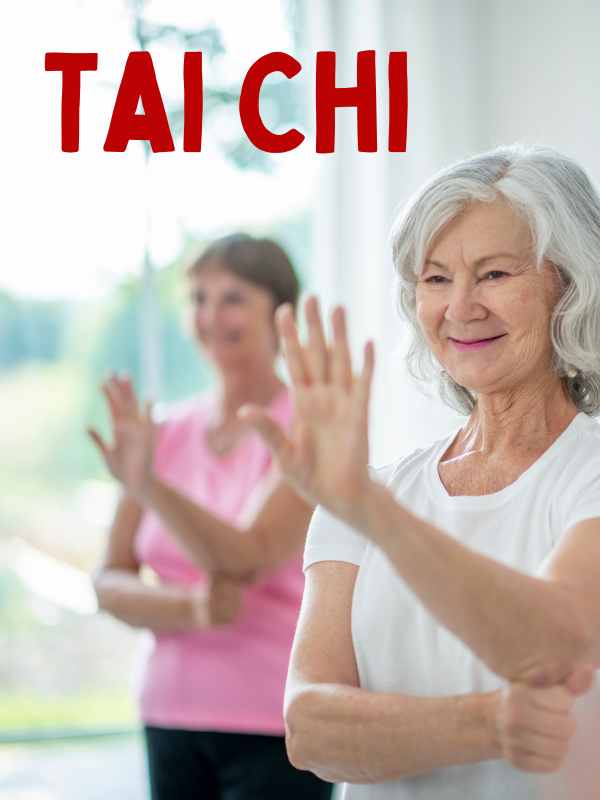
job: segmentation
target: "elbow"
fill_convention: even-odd
[[[522,643],[516,658],[514,653],[507,658],[507,653],[496,652],[488,664],[492,670],[502,677],[512,680],[529,682],[533,676],[542,685],[553,685],[564,682],[570,676],[574,669],[586,660],[594,660],[593,652],[596,635],[584,611],[576,600],[569,598],[567,602],[556,605],[545,618],[537,623],[537,636],[531,631],[521,639]]]
[[[289,762],[298,770],[312,772],[320,778],[327,781],[337,781],[338,777],[330,775],[331,764],[323,763],[322,750],[318,743],[320,738],[319,721],[315,716],[314,699],[310,690],[297,692],[291,699],[286,698],[284,710],[284,718],[286,734],[285,741]]]
[[[291,702],[287,703],[284,712],[285,732],[285,740],[288,757],[290,762],[296,769],[303,770],[310,769],[306,757],[306,738],[304,734],[305,711],[302,707],[306,705],[301,695],[295,697]]]
[[[94,580],[93,584],[98,603],[98,608],[111,614],[112,615],[120,618],[119,612],[121,603],[119,601],[120,596],[118,575],[114,575],[110,569],[103,569],[98,574]]]
[[[325,733],[321,728],[321,722],[314,696],[309,690],[296,694],[290,701],[286,700],[284,711],[285,730],[286,730],[285,740],[288,758],[293,767],[302,771],[310,771],[322,780],[333,783],[349,780],[353,782],[370,783],[370,780],[357,779],[345,771],[344,764],[329,749],[332,743],[330,733]]]
[[[318,714],[310,697],[298,696],[286,708],[284,715],[286,733],[285,740],[289,762],[298,770],[311,772],[323,781],[334,783],[348,782],[369,785],[381,782],[382,778],[376,774],[372,764],[366,764],[362,758],[352,757],[350,762],[346,754],[341,753],[336,745],[335,737],[321,728]]]
[[[545,649],[547,663],[540,666],[547,672],[549,677],[560,682],[568,677],[574,669],[589,657],[594,641],[594,632],[585,611],[580,602],[576,598],[569,596],[564,604],[557,605],[552,612],[547,624]]]
[[[98,608],[101,610],[109,611],[109,597],[110,593],[107,589],[104,573],[102,570],[94,579],[93,584],[98,603]]]

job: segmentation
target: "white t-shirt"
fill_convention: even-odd
[[[450,496],[439,478],[438,464],[457,432],[372,473],[376,479],[387,485],[399,502],[469,547],[525,573],[534,574],[563,533],[578,521],[600,517],[600,425],[581,412],[545,453],[513,483],[497,493],[481,496]],[[305,569],[315,562],[334,560],[352,563],[359,566],[352,607],[352,637],[362,689],[429,697],[486,692],[500,688],[506,683],[486,667],[459,639],[438,623],[403,582],[381,549],[319,506],[309,528],[305,554]],[[578,725],[567,760],[555,774],[541,775],[519,771],[502,759],[443,768],[406,779],[369,786],[345,784],[343,800],[574,800],[600,800],[600,688],[597,680],[592,690],[575,702]]]

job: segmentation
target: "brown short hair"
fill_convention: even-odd
[[[187,272],[190,277],[201,273],[208,267],[216,264],[243,279],[268,289],[274,297],[275,307],[287,302],[295,308],[299,293],[299,283],[291,261],[281,246],[272,240],[265,238],[257,239],[245,234],[233,234],[212,242],[199,258],[192,263]]]

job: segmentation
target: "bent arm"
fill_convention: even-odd
[[[312,510],[285,482],[280,481],[275,485],[251,524],[243,531],[222,521],[152,475],[152,459],[156,430],[147,407],[140,415],[131,383],[127,377],[118,378],[114,375],[102,386],[111,414],[114,442],[109,447],[95,430],[89,429],[89,434],[98,447],[112,473],[141,505],[152,507],[192,560],[202,569],[212,574],[220,574],[242,582],[251,582],[279,567],[302,549]]]
[[[278,479],[251,523],[245,530],[241,530],[219,519],[153,476],[143,494],[144,501],[158,514],[191,559],[207,572],[221,574],[243,582],[253,582],[285,563],[302,550],[312,510],[284,481]]]
[[[564,682],[577,666],[585,662],[600,666],[600,524],[598,519],[579,523],[567,532],[542,566],[537,577],[524,574],[468,548],[400,505],[385,487],[373,482],[364,500],[346,515],[346,521],[373,539],[384,551],[402,578],[434,616],[456,635],[496,673],[508,679],[550,685]]]
[[[351,604],[358,567],[342,562],[321,562],[307,569],[305,595],[291,658],[285,700],[286,740],[291,763],[299,769],[310,770],[325,780],[358,783],[373,783],[396,780],[450,765],[472,763],[501,757],[501,750],[496,740],[492,709],[499,693],[432,698],[366,691],[360,688],[350,629]]]
[[[174,631],[199,627],[192,594],[179,587],[173,586],[150,587],[144,584],[133,570],[110,567],[103,567],[95,582],[95,587],[98,598],[99,607],[132,627]]]
[[[134,556],[133,543],[142,513],[141,505],[125,494],[120,501],[110,533],[106,556],[94,582],[100,608],[107,611],[130,626],[157,630],[172,631],[196,628],[206,628],[232,621],[239,605],[238,598],[228,586],[215,593],[212,587],[196,590],[174,585],[148,586],[139,577],[139,564]],[[223,616],[219,617],[219,607],[224,602],[227,607],[223,609]]]

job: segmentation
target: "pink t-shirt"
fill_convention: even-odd
[[[152,634],[152,645],[143,663],[139,694],[141,717],[145,724],[161,727],[280,735],[284,733],[282,704],[287,669],[304,586],[301,553],[293,560],[245,591],[243,611],[237,621],[228,628]],[[217,458],[206,445],[206,424],[215,403],[214,395],[205,395],[178,407],[160,429],[154,460],[155,474],[225,522],[244,528],[258,505],[272,474],[270,453],[257,434],[249,433],[230,454]],[[133,544],[139,563],[149,565],[164,582],[190,586],[207,580],[202,572],[191,563],[154,513],[145,512]],[[292,417],[290,394],[284,389],[270,407],[270,414],[286,429],[290,429]]]

